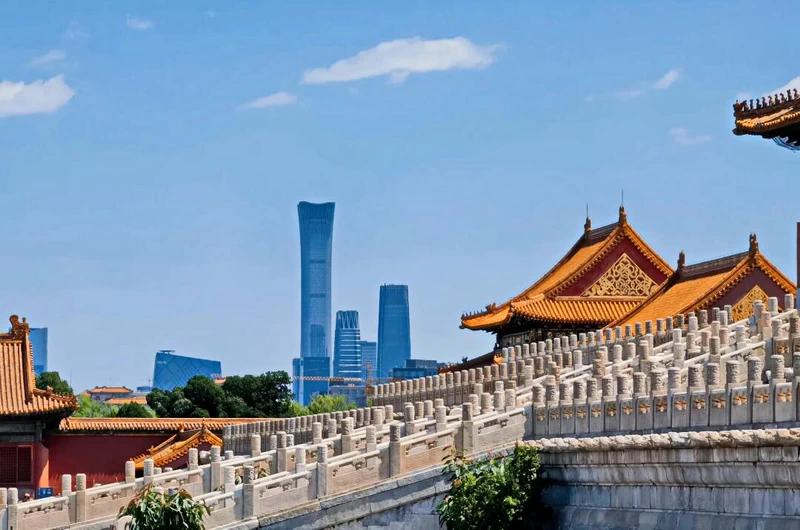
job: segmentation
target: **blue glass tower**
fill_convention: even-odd
[[[298,208],[301,254],[301,345],[300,358],[293,361],[293,373],[296,399],[304,405],[308,404],[315,395],[328,393],[329,387],[328,379],[331,375],[330,354],[332,233],[335,203],[316,204],[300,201]]]
[[[361,353],[360,349],[361,343],[360,339],[359,318],[357,311],[337,311],[336,316],[333,371],[335,377],[362,378],[362,372]]]
[[[378,364],[377,361],[377,342],[371,341],[361,341],[360,345],[361,353],[361,360],[363,373],[362,377],[366,380],[377,377]]]
[[[299,202],[298,207],[301,253],[301,357],[330,357],[330,352],[332,232],[335,203],[314,204],[306,202]]]
[[[48,370],[48,328],[30,328],[29,338],[33,348],[33,359],[35,375],[39,375]]]
[[[152,387],[164,390],[171,390],[175,388],[184,386],[193,377],[199,375],[208,377],[212,379],[221,377],[221,365],[220,361],[209,360],[177,355],[171,350],[163,350],[156,353],[153,382]]]
[[[408,287],[404,285],[381,285],[380,290],[378,336],[378,377],[385,378],[389,377],[392,369],[398,367],[402,367],[411,356]]]

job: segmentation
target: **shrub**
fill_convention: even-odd
[[[547,511],[540,501],[543,483],[539,473],[539,457],[535,448],[525,445],[518,444],[511,454],[490,456],[473,462],[457,455],[448,460],[445,467],[445,473],[452,473],[453,479],[449,494],[437,507],[440,523],[450,530],[508,530],[541,528],[546,519]]]
[[[205,530],[203,517],[209,513],[208,507],[204,504],[194,501],[189,493],[184,490],[166,494],[155,491],[152,487],[148,486],[138,493],[131,502],[120,510],[119,516],[131,515],[133,519],[130,530],[161,530],[170,529],[193,530]]]

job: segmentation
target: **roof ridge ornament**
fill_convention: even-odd
[[[678,269],[679,271],[685,267],[685,252],[682,250],[679,254],[677,265],[678,265]]]
[[[11,315],[9,318],[11,325],[10,335],[11,335],[13,339],[22,339],[29,333],[30,329],[29,325],[26,318],[22,317],[21,322],[19,316],[15,315]]]
[[[751,259],[755,259],[755,258],[759,251],[759,245],[757,239],[756,233],[751,233],[749,239],[749,249],[748,251]]]
[[[618,223],[622,225],[627,223],[627,215],[625,211],[624,205],[620,205],[619,210],[619,219]]]
[[[592,229],[591,220],[589,216],[587,215],[584,226],[584,233],[586,234],[590,233]]]

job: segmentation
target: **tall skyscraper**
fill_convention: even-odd
[[[361,357],[361,361],[363,372],[363,379],[368,379],[377,377],[378,366],[377,359],[377,342],[371,341],[360,341]]]
[[[333,373],[334,377],[344,377],[361,378],[362,374],[360,330],[359,325],[359,316],[357,311],[351,310],[347,311],[337,311],[336,316]]]
[[[308,404],[315,395],[328,393],[329,387],[327,379],[331,374],[330,360],[331,288],[331,267],[333,222],[335,203],[315,204],[301,201],[298,205],[301,253],[301,345],[300,358],[293,361],[293,371],[296,399],[304,405]]]
[[[48,328],[30,328],[29,338],[33,348],[33,358],[35,375],[39,375],[48,370]]]
[[[389,377],[392,369],[396,367],[402,367],[411,356],[409,307],[408,296],[408,287],[404,285],[382,285],[380,289],[378,334],[378,376],[384,378]]]
[[[301,253],[301,352],[300,357],[330,357],[331,294],[331,267],[333,222],[335,203],[314,204],[300,201],[298,207]]]

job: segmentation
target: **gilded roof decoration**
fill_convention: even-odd
[[[143,469],[145,459],[153,459],[155,467],[162,467],[177,460],[182,457],[187,455],[190,448],[196,448],[205,443],[222,447],[223,443],[222,439],[209,430],[205,425],[201,429],[182,439],[180,438],[188,433],[179,433],[172,436],[157,446],[149,448],[148,451],[132,459],[134,461],[136,469]]]

